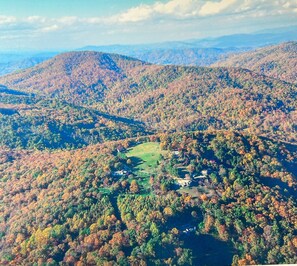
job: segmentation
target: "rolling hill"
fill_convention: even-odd
[[[33,68],[5,76],[0,78],[0,82],[13,89],[57,99],[75,105],[96,109],[101,112],[116,116],[123,117],[143,122],[149,130],[166,131],[221,129],[229,129],[256,133],[289,141],[296,141],[296,100],[297,86],[255,73],[248,70],[229,68],[214,68],[167,66],[159,66],[145,63],[135,59],[123,56],[93,52],[72,52],[60,55]]]
[[[217,66],[245,68],[267,76],[286,81],[292,83],[297,83],[297,42],[288,42],[283,44],[267,47],[261,48],[254,51],[248,52],[242,54],[234,55],[230,57],[226,60],[215,64]]]
[[[54,96],[74,102],[80,102],[97,101],[104,98],[105,90],[117,82],[122,82],[127,76],[126,71],[145,65],[146,63],[123,56],[91,52],[71,52],[56,56],[56,57],[40,64],[35,67],[2,77],[0,82],[8,86],[40,94]]]

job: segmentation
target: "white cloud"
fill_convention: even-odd
[[[273,15],[271,14],[290,13],[294,12],[297,7],[297,0],[206,0],[170,0],[164,3],[162,2],[156,2],[150,5],[146,5],[142,4],[129,9],[106,20],[113,23],[115,22],[122,23],[132,23],[150,20],[156,18],[170,18],[183,19],[229,14],[237,14],[250,11],[254,12],[261,11],[262,14]]]
[[[101,17],[92,17],[90,18],[79,19],[79,21],[83,23],[92,25],[101,24],[105,22],[107,20]]]
[[[199,6],[199,1],[191,0],[173,0],[163,4],[165,3],[159,3],[159,2],[154,5],[154,10],[160,14],[174,15],[176,16],[185,17],[193,15],[193,14]]]
[[[25,17],[25,21],[31,23],[44,23],[48,20],[44,17],[38,16],[30,16],[26,18]]]
[[[288,14],[295,14],[297,10],[297,0],[211,0],[169,0],[166,2],[156,2],[150,5],[142,4],[129,9],[121,13],[108,17],[93,17],[85,18],[73,16],[54,18],[50,18],[39,16],[31,16],[24,18],[18,18],[11,16],[0,16],[0,28],[11,26],[15,28],[26,29],[30,28],[38,30],[49,31],[57,31],[69,27],[75,26],[98,25],[110,25],[130,23],[136,24],[140,22],[151,20],[152,21],[156,20],[177,19],[197,19],[223,15],[241,15],[242,19],[257,16]]]
[[[53,25],[49,26],[47,26],[45,27],[40,29],[40,32],[53,32],[58,30],[59,29],[61,28],[56,24]]]
[[[121,14],[117,17],[117,20],[120,22],[137,22],[149,19],[152,15],[153,15],[154,11],[150,6],[145,5],[141,5],[141,6],[129,9],[128,11]]]
[[[157,2],[152,5],[139,5],[113,17],[112,18],[113,21],[122,22],[135,22],[144,21],[150,19],[154,17],[166,16],[181,17],[179,18],[193,16],[197,9],[197,6],[201,5],[199,0],[172,0],[165,3]]]
[[[76,23],[79,19],[78,17],[73,16],[69,16],[67,17],[63,17],[56,19],[56,22],[64,25],[72,25]]]
[[[237,0],[221,0],[220,2],[216,2],[210,1],[206,2],[201,8],[199,12],[199,15],[203,16],[219,14],[238,2]]]
[[[11,23],[15,23],[17,19],[15,17],[11,16],[0,16],[0,25],[11,24]]]
[[[159,0],[150,5],[141,4],[114,15],[103,17],[90,17],[68,16],[53,18],[39,16],[19,17],[0,15],[0,40],[7,40],[8,44],[10,39],[22,40],[21,42],[28,43],[32,40],[47,45],[47,40],[51,40],[56,45],[62,41],[65,46],[69,43],[83,43],[87,45],[91,43],[108,43],[153,42],[178,39],[195,38],[235,33],[267,28],[279,27],[297,24],[297,0]],[[4,41],[0,43],[0,47],[4,45]],[[12,40],[8,46],[13,44]]]

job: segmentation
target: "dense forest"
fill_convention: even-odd
[[[0,265],[221,265],[292,264],[297,262],[297,102],[297,86],[284,73],[280,76],[259,71],[227,67],[194,67],[154,65],[124,56],[94,52],[72,52],[59,55],[34,67],[0,77],[0,119]],[[280,72],[285,68],[278,60],[288,55],[282,49],[295,44],[284,44],[279,47],[281,53],[274,63],[282,65]],[[290,48],[288,52],[294,54],[295,50]],[[271,47],[265,49],[270,53]]]
[[[248,137],[235,132],[222,131],[218,132],[166,134],[90,146],[81,150],[53,152],[2,150],[0,171],[1,263],[21,264],[46,263],[53,265],[60,263],[84,265],[100,265],[106,262],[118,265],[165,265],[198,265],[199,253],[196,246],[207,237],[219,248],[221,242],[225,242],[223,252],[230,255],[224,258],[226,263],[237,265],[272,263],[295,263],[297,258],[296,218],[297,168],[297,146],[287,144],[253,136]],[[158,159],[157,165],[149,176],[136,169],[140,159],[130,157],[128,151],[144,143],[157,143],[162,151]],[[198,174],[205,169],[208,171],[208,178],[193,182],[191,186],[185,189],[179,189],[175,184],[175,179]],[[121,169],[130,169],[129,175],[118,176],[113,173]],[[198,229],[196,233],[187,232],[186,227]],[[215,258],[204,259],[206,263],[215,263]]]

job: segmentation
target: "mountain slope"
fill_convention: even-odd
[[[137,60],[121,56],[91,52],[75,52],[61,55],[33,68],[0,78],[0,82],[12,88],[56,98],[72,104],[95,108],[101,112],[144,122],[148,128],[160,131],[220,129],[229,129],[252,132],[289,141],[297,141],[296,130],[297,126],[296,121],[296,104],[297,86],[260,75],[247,70],[227,68],[211,68],[150,65]]]
[[[297,42],[288,42],[279,45],[261,48],[254,51],[236,55],[231,56],[226,60],[215,64],[216,66],[235,67],[245,68],[267,76],[279,79],[296,84],[297,82]]]
[[[46,95],[55,95],[64,98],[73,102],[82,102],[91,100],[96,101],[102,98],[106,87],[110,87],[115,82],[119,82],[126,77],[126,70],[139,66],[146,65],[143,62],[126,57],[117,55],[92,52],[71,52],[56,56],[56,57],[30,69],[25,70],[9,75],[0,78],[1,82],[6,84],[7,86]]]

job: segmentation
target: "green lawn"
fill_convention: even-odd
[[[144,174],[147,175],[155,173],[155,170],[157,166],[157,162],[159,159],[161,154],[164,154],[164,151],[161,151],[160,146],[160,144],[156,142],[147,142],[149,143],[144,143],[136,146],[130,149],[127,153],[127,157],[131,159],[135,170],[140,174]]]

